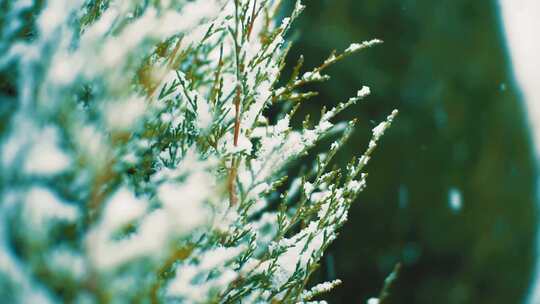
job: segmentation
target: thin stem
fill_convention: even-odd
[[[247,36],[247,40],[249,41],[253,27],[256,17],[256,12],[257,0],[255,0],[254,3],[252,11],[252,14],[249,25],[248,24]]]

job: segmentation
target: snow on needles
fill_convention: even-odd
[[[373,129],[373,137],[365,153],[341,171],[332,169],[332,159],[354,130],[355,121],[339,122],[337,115],[372,92],[365,86],[347,100],[323,112],[319,120],[307,119],[298,127],[294,104],[315,95],[301,91],[306,84],[328,80],[325,69],[352,54],[382,42],[376,39],[352,45],[341,53],[333,53],[319,66],[306,71],[301,65],[288,82],[280,77],[289,44],[286,35],[305,6],[298,0],[289,17],[280,19],[280,0],[108,1],[27,0],[6,5],[6,27],[0,30],[0,67],[13,66],[17,108],[7,122],[1,145],[0,230],[0,281],[14,287],[11,295],[15,303],[108,302],[208,303],[218,300],[224,303],[323,303],[312,299],[340,284],[339,280],[307,287],[326,250],[348,217],[348,208],[366,185],[365,165],[397,112]],[[303,157],[326,136],[331,138],[331,148],[313,163],[307,163]],[[284,176],[292,163],[304,160],[306,170],[294,176]],[[34,28],[37,35],[30,41],[16,38],[22,27]],[[271,117],[266,114],[276,106],[286,110]]]

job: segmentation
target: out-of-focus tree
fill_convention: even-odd
[[[332,68],[333,80],[319,87],[322,93],[300,111],[317,113],[318,104],[328,104],[349,95],[360,83],[374,88],[374,96],[366,103],[359,104],[341,118],[360,116],[363,121],[378,120],[393,107],[402,112],[384,146],[374,158],[372,166],[378,169],[370,175],[369,190],[361,195],[340,238],[332,248],[320,277],[324,278],[341,277],[345,284],[333,292],[334,303],[360,303],[380,287],[380,282],[398,260],[403,263],[403,270],[392,291],[391,303],[516,303],[525,296],[532,268],[535,218],[533,157],[522,108],[512,80],[495,2],[458,0],[449,1],[407,0],[365,1],[345,0],[335,1],[313,0],[300,20],[300,34],[290,56],[292,61],[305,49],[306,66],[313,66],[334,48],[341,49],[350,41],[375,37],[384,40],[385,44],[349,64]],[[363,139],[369,131],[368,127],[357,131],[343,158],[364,148]],[[388,189],[384,197],[380,196],[381,189]]]

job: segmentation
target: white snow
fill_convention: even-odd
[[[339,285],[343,282],[342,281],[338,279],[333,281],[321,283],[316,285],[309,290],[302,293],[302,299],[305,300],[309,300],[315,296],[329,291],[331,290],[338,285]]]
[[[203,174],[195,174],[194,176],[190,176],[187,181],[181,184],[167,183],[162,184],[158,189],[158,196],[164,207],[174,223],[182,232],[187,232],[205,222],[208,213],[203,206],[204,201],[208,198],[208,188],[210,183]]]
[[[57,220],[72,222],[78,218],[79,214],[77,207],[70,205],[62,200],[54,193],[50,190],[41,186],[34,186],[28,191],[24,205],[24,214],[26,215],[25,219],[31,223],[31,227],[34,227],[39,230],[45,230],[50,221]]]
[[[136,198],[133,192],[124,187],[123,187],[116,191],[106,204],[103,221],[105,225],[107,225],[108,229],[114,230],[141,217],[146,212],[147,202],[141,199]]]
[[[448,204],[452,211],[457,213],[457,212],[461,211],[461,210],[463,206],[463,198],[460,190],[456,188],[451,188],[448,193]]]
[[[313,184],[309,182],[305,182],[304,185],[304,192],[307,197],[309,197],[313,191],[314,189],[314,188]]]
[[[367,304],[379,304],[379,302],[380,302],[378,298],[370,298],[369,300],[368,298]]]
[[[57,129],[52,127],[45,127],[40,133],[36,134],[35,141],[30,148],[24,166],[24,171],[29,174],[46,175],[51,175],[60,173],[68,168],[71,163],[71,159],[64,150],[59,147],[59,135]]]
[[[365,86],[363,86],[357,93],[357,97],[359,98],[363,98],[369,95],[370,93],[371,95],[371,91],[369,87]]]
[[[373,128],[372,132],[375,139],[377,139],[383,135],[385,130],[387,127],[387,122],[381,122],[374,128]]]
[[[122,130],[127,130],[131,129],[136,122],[140,119],[145,112],[147,108],[147,102],[144,97],[136,96],[131,96],[125,100],[119,101],[114,101],[106,102],[107,107],[104,112],[106,115],[107,125],[113,129]]]
[[[382,41],[378,39],[372,39],[372,40],[361,42],[363,43],[354,43],[349,46],[345,51],[346,53],[355,52],[361,49],[367,48],[375,45],[378,44],[382,43]]]

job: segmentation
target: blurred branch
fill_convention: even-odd
[[[389,298],[390,294],[390,290],[394,284],[397,280],[402,267],[401,263],[397,263],[394,267],[394,268],[391,274],[386,277],[388,278],[385,279],[383,287],[379,295],[379,300],[378,304],[386,304]]]

